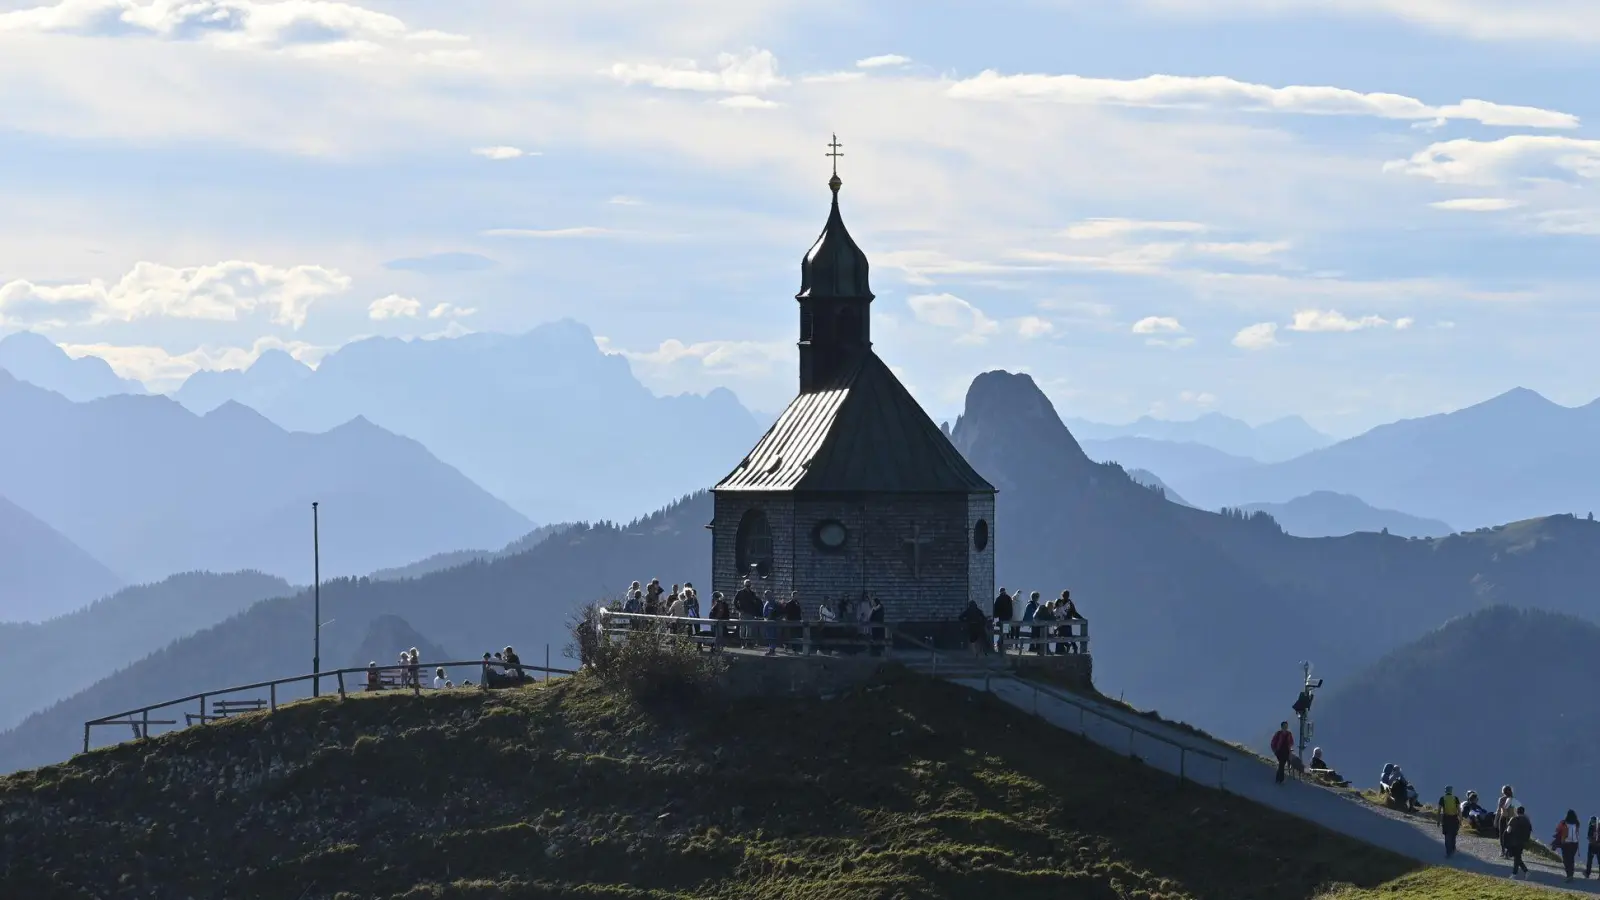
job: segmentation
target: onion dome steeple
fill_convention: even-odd
[[[870,354],[870,304],[874,297],[869,286],[869,262],[864,252],[854,243],[843,222],[837,197],[842,183],[837,172],[840,145],[835,135],[827,155],[834,160],[834,172],[828,184],[833,195],[830,213],[825,228],[802,260],[802,287],[796,298],[800,305],[800,386],[802,393],[828,389],[855,369],[864,354]]]

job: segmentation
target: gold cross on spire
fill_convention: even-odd
[[[827,145],[832,149],[826,155],[832,159],[832,176],[829,182],[830,189],[836,193],[843,182],[838,178],[837,168],[837,160],[844,155],[841,150],[842,145],[838,142],[836,134],[833,134],[831,142]]]

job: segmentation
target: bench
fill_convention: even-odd
[[[238,713],[262,711],[268,709],[268,701],[258,698],[245,700],[218,700],[211,707],[214,712],[194,714],[185,713],[189,725],[193,725],[197,720],[203,723],[227,718]]]

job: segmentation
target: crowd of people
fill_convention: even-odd
[[[420,689],[426,685],[421,680],[419,648],[413,647],[400,653],[398,665],[385,670],[374,661],[367,665],[365,690],[380,691],[387,687]],[[490,688],[512,686],[533,680],[513,648],[508,646],[501,651],[483,653],[480,685]],[[441,690],[456,687],[443,666],[435,668],[431,682],[432,689]],[[385,671],[397,672],[397,677],[390,679],[385,677]],[[474,683],[468,679],[461,681],[462,686],[470,686]]]
[[[1041,602],[1040,591],[1032,591],[1025,605],[1017,606],[1023,592],[1012,593],[1002,586],[992,605],[989,616],[985,618],[974,602],[962,618],[968,623],[969,637],[975,652],[998,652],[1003,654],[1012,648],[1029,649],[1038,655],[1085,652],[1075,637],[1074,623],[1084,621],[1067,589],[1062,591],[1057,599]],[[1050,641],[1053,636],[1067,640]]]
[[[697,592],[692,583],[673,584],[668,591],[657,578],[645,584],[634,580],[620,602],[611,607],[616,612],[646,617],[658,616],[683,622],[667,621],[666,628],[673,633],[710,638],[709,649],[713,653],[730,644],[754,648],[765,647],[766,656],[776,655],[781,649],[794,653],[805,653],[806,612],[797,591],[780,600],[768,589],[757,590],[754,580],[746,577],[730,602],[721,591],[712,592],[710,604],[703,617]],[[825,597],[818,602],[812,628],[813,639],[848,650],[860,648],[845,639],[858,634],[874,655],[881,654],[881,645],[886,641],[885,610],[881,600],[869,592],[862,592],[860,599]],[[654,627],[651,619],[641,617],[632,624],[637,628]]]
[[[1517,801],[1512,785],[1503,786],[1492,811],[1481,802],[1477,792],[1469,789],[1463,797],[1455,794],[1453,786],[1447,785],[1438,801],[1435,814],[1444,839],[1445,857],[1454,857],[1462,824],[1480,836],[1497,838],[1502,859],[1511,861],[1511,879],[1526,879],[1529,871],[1523,855],[1534,840],[1535,829],[1524,805]],[[1556,826],[1548,846],[1561,857],[1567,883],[1575,880],[1577,853],[1585,842],[1588,850],[1582,877],[1591,878],[1600,859],[1600,816],[1591,816],[1585,826],[1574,809],[1569,809]],[[1417,789],[1397,763],[1385,764],[1379,779],[1379,789],[1389,806],[1414,814],[1422,809]],[[1283,784],[1287,769],[1305,770],[1295,752],[1295,737],[1284,720],[1269,743],[1277,763],[1275,782]],[[1348,786],[1324,763],[1321,748],[1316,748],[1309,768],[1319,775]]]

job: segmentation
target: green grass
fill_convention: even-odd
[[[597,677],[582,675],[552,685],[500,692],[459,691],[317,700],[83,755],[65,764],[0,779],[0,895],[33,898],[121,896],[296,898],[415,900],[442,898],[921,898],[1088,898],[1092,900],[1353,900],[1370,897],[1425,900],[1447,886],[1454,897],[1527,898],[1533,890],[1431,869],[1230,796],[1179,782],[965,689],[907,674],[830,699],[641,704]]]

